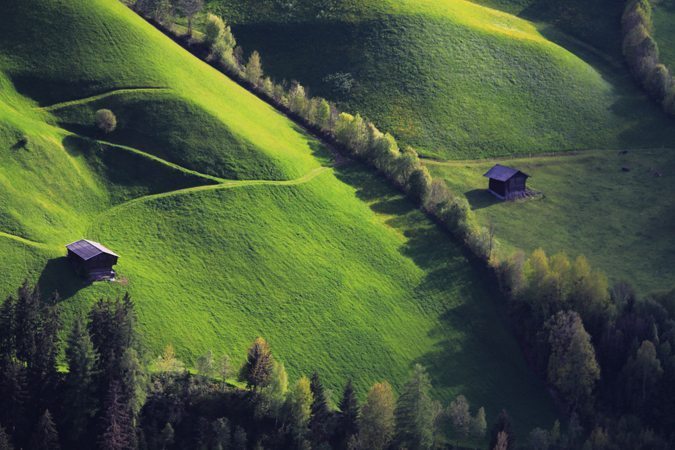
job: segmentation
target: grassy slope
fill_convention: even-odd
[[[239,364],[250,340],[258,334],[266,336],[294,376],[319,368],[331,388],[336,389],[351,375],[361,392],[374,381],[386,378],[400,386],[414,360],[428,364],[443,398],[463,391],[475,404],[485,404],[490,418],[507,405],[521,430],[549,425],[555,414],[543,388],[529,371],[482,281],[453,243],[379,180],[354,168],[343,168],[336,174],[319,172],[323,154],[318,144],[260,101],[189,56],[114,0],[59,2],[55,0],[16,0],[6,5],[9,26],[0,31],[0,252],[4,261],[0,292],[5,296],[26,276],[41,283],[45,290],[59,289],[67,319],[97,299],[130,290],[137,301],[141,330],[152,354],[171,341],[189,363],[209,347],[217,354],[229,353]],[[122,255],[118,269],[125,283],[86,285],[74,277],[62,255],[64,243],[84,236],[100,240]],[[91,109],[113,105],[120,115],[121,132],[107,137],[117,145],[101,144],[89,126]],[[218,182],[175,165],[180,162],[196,170],[219,175],[221,159],[230,157],[232,178],[263,178],[275,170],[279,180]],[[129,128],[127,118],[142,111],[156,120],[158,126]],[[212,138],[230,133],[224,149],[213,147]],[[162,111],[161,105],[190,108],[185,115]],[[168,129],[191,132],[181,143]],[[140,91],[105,94],[117,88],[145,88]],[[70,100],[68,104],[45,109],[41,106]],[[203,145],[195,138],[201,134],[210,138]],[[73,130],[91,138],[74,137]],[[151,93],[148,86],[166,89]],[[247,142],[244,150],[232,143]]]
[[[675,2],[671,0],[661,0],[654,8],[653,20],[654,20],[655,37],[659,46],[660,56],[662,62],[668,66],[671,70],[675,70],[675,26]]]
[[[480,220],[486,225],[491,221],[496,225],[497,236],[508,246],[515,246],[530,251],[541,246],[549,252],[565,251],[572,256],[583,254],[597,267],[607,272],[613,280],[625,279],[633,282],[643,292],[658,289],[671,289],[675,284],[675,275],[671,269],[675,250],[675,239],[672,232],[675,222],[672,201],[675,195],[675,175],[670,168],[675,167],[675,156],[672,151],[630,151],[625,154],[613,152],[588,152],[576,156],[531,158],[506,162],[532,175],[529,186],[544,193],[544,198],[522,202],[498,202],[485,190],[486,180],[481,176],[494,162],[472,162],[430,166],[434,174],[443,177],[457,192],[464,192]],[[630,173],[620,170],[625,166],[630,167]],[[661,172],[661,177],[655,176],[653,170]]]
[[[319,19],[309,6],[285,16],[274,8],[231,0],[211,0],[211,6],[236,23],[235,34],[246,50],[261,50],[266,69],[276,78],[297,79],[312,88],[312,92],[341,100],[346,108],[363,113],[404,141],[418,147],[425,155],[446,158],[472,158],[511,154],[524,154],[585,148],[658,146],[674,138],[675,132],[663,114],[635,88],[623,69],[602,65],[602,72],[544,37],[555,32],[548,30],[539,31],[534,25],[510,15],[463,1],[430,1],[426,0],[346,2],[344,7]],[[339,95],[323,78],[337,72],[350,72],[357,81],[349,96]],[[583,55],[594,64],[597,55]]]

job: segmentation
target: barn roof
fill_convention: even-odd
[[[106,254],[118,257],[119,256],[101,244],[90,240],[83,239],[67,245],[66,248],[84,260],[88,260],[101,254]]]
[[[526,177],[530,177],[527,174],[517,169],[497,164],[482,176],[500,181],[506,181],[510,179],[517,174],[521,174]]]

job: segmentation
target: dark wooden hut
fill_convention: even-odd
[[[77,273],[91,281],[110,280],[114,279],[115,273],[113,266],[117,263],[119,256],[101,244],[93,241],[83,239],[72,243],[66,246],[68,259],[71,261]]]
[[[524,196],[527,192],[526,183],[528,175],[521,171],[516,169],[498,164],[495,165],[483,175],[489,179],[489,191],[494,195],[503,200],[517,198]]]

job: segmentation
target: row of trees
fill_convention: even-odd
[[[669,68],[660,62],[658,45],[652,35],[653,29],[652,9],[651,0],[630,0],[627,4],[622,19],[623,43],[623,52],[627,62],[633,74],[638,81],[655,100],[659,102],[667,113],[675,116],[675,82]]]

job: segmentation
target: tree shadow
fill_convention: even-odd
[[[555,412],[540,380],[528,369],[521,351],[509,329],[505,305],[493,274],[467,251],[456,239],[423,213],[401,193],[393,189],[383,177],[375,174],[357,163],[335,169],[338,179],[356,189],[356,196],[368,204],[373,212],[387,216],[385,223],[407,237],[398,250],[426,273],[414,287],[415,303],[424,313],[437,318],[437,325],[428,332],[435,343],[433,347],[410,364],[420,363],[426,367],[438,398],[446,402],[459,393],[468,397],[473,404],[486,406],[491,421],[501,407],[507,407],[518,424],[518,430],[524,432],[536,426],[549,427],[555,418]],[[485,198],[485,202],[495,203],[498,199]],[[491,197],[487,191],[476,190]]]
[[[466,197],[472,210],[477,210],[485,208],[503,202],[497,198],[486,189],[475,189],[464,193],[465,197]]]
[[[90,282],[77,275],[72,265],[66,256],[55,258],[49,260],[43,269],[38,280],[38,285],[42,295],[46,298],[57,292],[59,296],[59,301],[64,301],[69,299],[82,289],[90,285]]]

